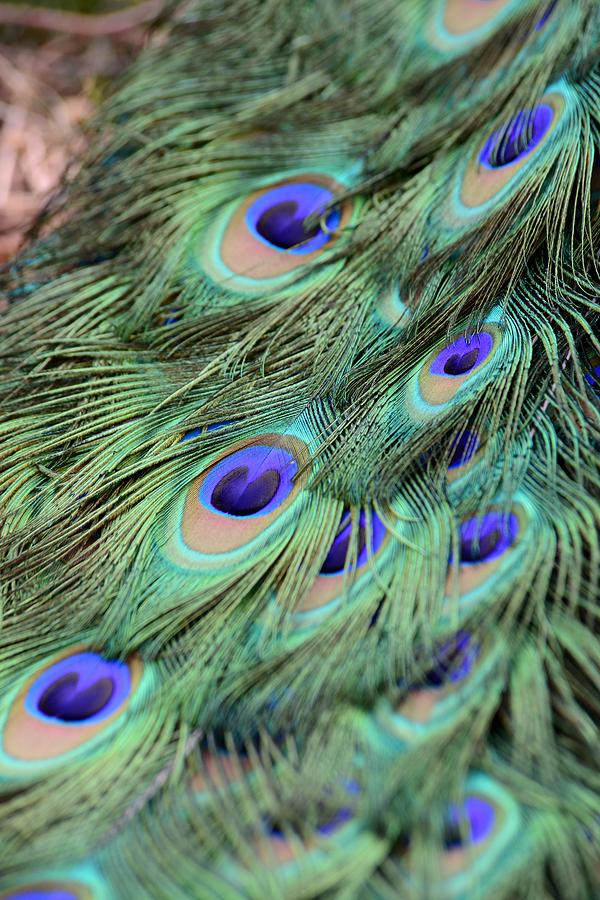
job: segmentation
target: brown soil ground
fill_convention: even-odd
[[[11,15],[26,16],[32,8],[0,3],[0,263],[11,257],[22,243],[28,227],[50,193],[56,189],[68,163],[75,159],[85,142],[84,123],[93,112],[100,98],[135,55],[144,39],[145,23],[139,23],[141,8],[153,5],[149,3],[117,12],[121,16],[133,13],[132,25],[115,20],[115,4],[99,9],[104,15],[85,18],[55,9],[50,11],[49,27],[31,28],[12,23]],[[91,34],[77,33],[89,29]]]

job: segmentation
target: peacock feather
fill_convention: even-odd
[[[30,245],[4,268],[0,402],[2,625],[0,632],[0,899],[101,900],[322,897],[433,900],[594,898],[600,890],[600,589],[600,275],[599,271],[600,7],[591,0],[324,0],[318,3],[196,0],[173,8],[89,128],[89,151],[37,222]]]

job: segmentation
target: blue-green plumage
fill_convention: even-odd
[[[598,796],[600,498],[598,204],[600,18],[596,3],[538,0],[327,0],[315,4],[194,1],[171,14],[90,127],[92,139],[81,168],[48,209],[32,246],[2,271],[0,287],[10,304],[0,326],[1,601],[0,676],[0,898],[50,900],[356,897],[473,900],[479,897],[592,899],[598,891],[600,816]]]

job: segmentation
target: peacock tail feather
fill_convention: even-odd
[[[600,233],[600,6],[591,0],[324,0],[318,3],[197,0],[173,7],[89,129],[89,151],[37,222],[29,244],[2,272],[0,405],[2,626],[0,632],[0,899],[105,900],[237,898],[592,899],[600,890],[600,637],[598,605],[600,561],[600,276],[596,254]]]

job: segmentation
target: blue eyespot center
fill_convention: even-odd
[[[448,377],[465,376],[476,367],[481,365],[490,354],[493,348],[493,338],[490,333],[483,331],[468,336],[461,336],[450,343],[437,354],[430,367],[430,374]]]
[[[435,665],[426,674],[424,680],[426,686],[435,689],[441,688],[451,683],[456,683],[461,681],[469,675],[479,655],[480,649],[479,645],[468,632],[460,631],[452,639],[441,646],[436,653]]]
[[[64,675],[48,686],[39,699],[37,705],[40,712],[45,716],[60,719],[67,722],[76,722],[88,719],[100,712],[107,706],[115,690],[114,683],[110,677],[103,677],[83,688],[79,689],[80,674],[75,671]]]
[[[514,544],[519,532],[519,522],[517,516],[513,513],[506,515],[490,511],[481,517],[473,517],[460,525],[460,564],[471,564],[491,561],[500,556]]]
[[[352,523],[349,511],[345,510],[342,515],[339,528],[320,570],[321,574],[328,575],[336,575],[344,571],[347,558],[352,539]],[[358,534],[356,540],[356,558],[357,566],[362,566],[367,561],[368,557],[374,555],[382,544],[385,534],[385,527],[373,509],[371,515],[371,534],[370,549],[367,545],[367,528],[366,515],[364,511],[360,513],[358,525]]]
[[[541,30],[552,15],[555,10],[557,4],[557,0],[551,0],[551,1],[544,12],[541,17],[538,21],[535,26],[535,30],[537,31]]]
[[[54,888],[40,888],[29,889],[24,888],[14,892],[6,896],[6,900],[78,900],[77,896],[72,892],[64,890],[60,887]]]
[[[325,213],[326,208],[333,201],[333,194],[328,189],[310,182],[293,182],[273,188],[257,198],[247,211],[246,218],[247,225],[253,236],[272,249],[301,254],[307,254],[319,249],[332,237],[328,232],[337,229],[341,220],[340,210],[334,209],[327,213],[325,221],[327,231],[322,229],[320,222],[314,223],[314,219]],[[311,227],[307,227],[306,221],[311,218]]]
[[[253,481],[249,479],[249,468],[245,465],[241,465],[224,475],[216,485],[211,495],[211,503],[216,509],[227,514],[237,516],[246,516],[255,514],[263,509],[271,502],[276,495],[281,483],[280,473],[275,469],[267,469],[257,475]]]
[[[550,128],[554,115],[554,110],[547,104],[540,104],[532,109],[521,111],[492,134],[485,143],[479,155],[479,161],[486,169],[498,169],[514,164],[528,155],[538,146]]]
[[[304,220],[299,217],[299,207],[297,201],[284,201],[266,210],[260,217],[256,224],[256,230],[267,242],[284,249],[290,249],[310,240],[318,234],[320,230],[318,224],[308,230],[304,224]]]
[[[343,571],[349,548],[352,532],[352,525],[350,519],[350,514],[347,512],[343,514],[338,532],[322,565],[321,569],[321,573],[326,574],[331,574]],[[359,524],[359,532],[357,540],[357,552],[360,553],[365,548],[365,536],[364,521]]]
[[[450,448],[452,452],[448,466],[451,469],[459,468],[468,463],[479,449],[480,444],[478,436],[475,432],[469,430],[465,430],[454,437]]]
[[[454,805],[450,807],[447,817],[444,838],[445,847],[449,850],[459,848],[465,845],[475,845],[487,839],[493,831],[496,815],[493,805],[479,796],[472,795],[467,797],[461,807]]]
[[[347,807],[343,807],[336,812],[332,818],[318,826],[317,830],[320,835],[327,837],[334,833],[344,824],[352,820],[354,816],[353,810]]]
[[[444,373],[451,375],[462,375],[468,372],[476,365],[479,354],[479,349],[475,348],[464,353],[457,352],[448,358],[444,365]]]
[[[266,515],[276,509],[287,499],[294,487],[294,478],[298,469],[297,461],[290,452],[274,445],[253,445],[234,452],[219,462],[204,479],[198,493],[199,502],[212,511],[236,518]]]
[[[592,387],[596,387],[600,382],[600,365],[596,365],[584,376],[587,383]]]
[[[106,719],[124,703],[131,691],[131,679],[128,665],[123,662],[105,660],[96,653],[85,651],[63,658],[44,671],[32,684],[25,698],[25,707],[30,714],[45,721],[56,721],[70,725],[91,724]]]

